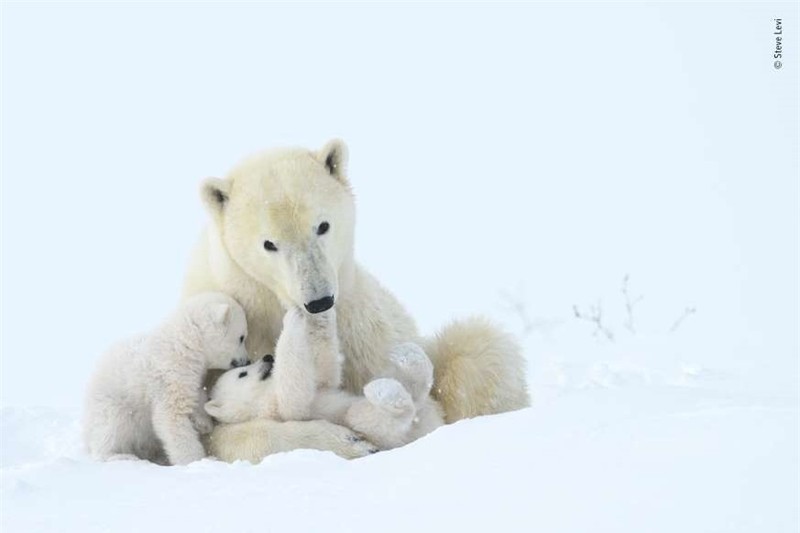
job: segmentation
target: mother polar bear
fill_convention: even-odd
[[[363,386],[389,367],[389,352],[397,343],[419,342],[434,364],[433,397],[441,403],[448,423],[469,417],[515,410],[529,405],[523,359],[516,341],[481,316],[453,322],[432,338],[421,337],[413,320],[396,298],[354,260],[355,201],[347,176],[347,146],[340,140],[331,140],[319,152],[300,148],[274,149],[252,156],[235,167],[225,179],[209,178],[202,183],[201,194],[212,220],[193,253],[185,282],[184,299],[204,291],[219,291],[229,294],[245,307],[250,333],[246,342],[251,361],[273,352],[287,307],[304,307],[308,313],[321,313],[335,305],[340,345],[345,358],[342,380],[344,388],[360,395]],[[329,426],[308,424],[295,447],[328,447],[331,435],[314,435],[314,431],[329,432]],[[279,441],[289,448],[299,424],[275,422],[266,427],[272,441]],[[224,444],[228,458],[246,458],[254,453],[232,442]],[[239,439],[249,434],[246,424],[235,431]],[[264,432],[263,421],[253,423],[252,431]],[[260,450],[256,455],[264,455],[271,450]],[[252,449],[252,443],[240,445]]]

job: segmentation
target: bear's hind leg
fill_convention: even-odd
[[[346,419],[347,413],[351,406],[357,401],[362,398],[340,389],[321,389],[317,394],[312,405],[312,419],[321,419],[326,420],[335,424],[342,424],[346,425]]]
[[[411,395],[415,403],[419,403],[430,395],[433,379],[434,368],[432,363],[422,347],[415,343],[407,342],[396,346],[388,353],[391,364],[384,373],[385,376],[397,379]]]
[[[121,404],[113,398],[95,399],[94,404],[88,409],[84,422],[84,435],[90,456],[96,460],[106,461],[117,455],[131,455],[138,456],[137,449],[137,442],[140,437],[140,431],[137,413],[129,406]]]
[[[391,449],[405,444],[408,440],[409,432],[416,414],[415,404],[412,397],[399,381],[389,378],[379,378],[368,383],[364,388],[364,397],[355,401],[348,411],[346,417],[346,424],[383,449]]]

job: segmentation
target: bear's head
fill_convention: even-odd
[[[342,141],[332,140],[317,152],[301,149],[281,149],[268,151],[248,159],[232,170],[225,179],[208,178],[202,185],[202,196],[210,214],[220,243],[231,259],[246,274],[274,292],[286,307],[303,307],[310,313],[324,312],[333,306],[339,290],[352,268],[354,221],[354,199],[346,177],[347,147]]]
[[[183,327],[189,327],[203,348],[199,350],[204,354],[206,366],[211,369],[225,369],[247,365],[249,361],[245,343],[248,332],[246,317],[243,308],[232,298],[220,292],[208,292],[195,295],[183,304],[181,318]]]
[[[204,407],[207,413],[221,423],[234,423],[243,422],[257,417],[259,409],[263,402],[259,401],[268,391],[274,359],[272,355],[265,355],[261,360],[246,366],[230,370],[219,377],[214,386]]]

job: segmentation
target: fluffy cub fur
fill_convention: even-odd
[[[136,457],[164,464],[185,464],[206,457],[200,438],[200,433],[210,433],[214,424],[202,408],[206,399],[201,383],[209,368],[224,369],[248,364],[244,341],[247,335],[247,325],[244,311],[236,301],[222,293],[204,293],[189,299],[154,332],[115,344],[101,359],[89,384],[83,430],[84,440],[92,457],[101,460],[116,458]]]
[[[429,396],[433,378],[433,366],[420,347],[409,343],[398,346],[391,358],[392,363],[383,376],[368,383],[364,388],[364,396],[357,396],[339,389],[342,358],[338,348],[334,310],[312,316],[293,307],[286,315],[276,349],[276,362],[270,355],[247,367],[230,371],[219,378],[205,407],[207,413],[223,423],[239,423],[256,418],[287,421],[321,419],[346,426],[358,432],[383,450],[402,445],[431,431],[443,423],[442,411]]]
[[[204,436],[205,443],[210,454],[219,459],[228,462],[240,460],[248,461],[255,464],[260,462],[268,455],[300,449],[311,449],[323,451],[330,451],[346,459],[355,459],[378,451],[376,447],[348,428],[323,420],[299,421],[288,421],[284,422],[262,418],[256,418],[246,422],[217,425],[211,434]]]

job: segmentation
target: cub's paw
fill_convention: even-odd
[[[174,466],[185,465],[204,459],[206,456],[204,449],[198,444],[199,447],[193,447],[176,451],[168,452],[169,463]]]
[[[113,461],[141,461],[144,460],[135,455],[131,454],[123,453],[118,454],[114,454],[106,458],[105,460],[110,462]]]
[[[389,355],[393,368],[386,373],[399,380],[411,394],[415,401],[420,401],[429,394],[433,383],[433,374],[434,370],[432,362],[422,348],[416,343],[408,342],[397,345],[390,351]]]
[[[201,404],[200,410],[196,410],[190,417],[191,422],[194,428],[202,435],[206,435],[211,433],[214,427],[213,418],[204,411]]]
[[[181,436],[176,435],[164,442],[164,447],[169,464],[174,465],[185,465],[205,458],[206,454],[204,446],[196,436],[183,435]]]
[[[413,398],[400,382],[391,378],[379,378],[368,383],[364,388],[364,396],[373,405],[391,413],[396,415],[400,415],[413,412],[415,408]]]
[[[363,457],[380,451],[378,447],[360,435],[345,427],[341,426],[336,426],[337,438],[337,444],[332,451],[343,458],[352,459]]]

